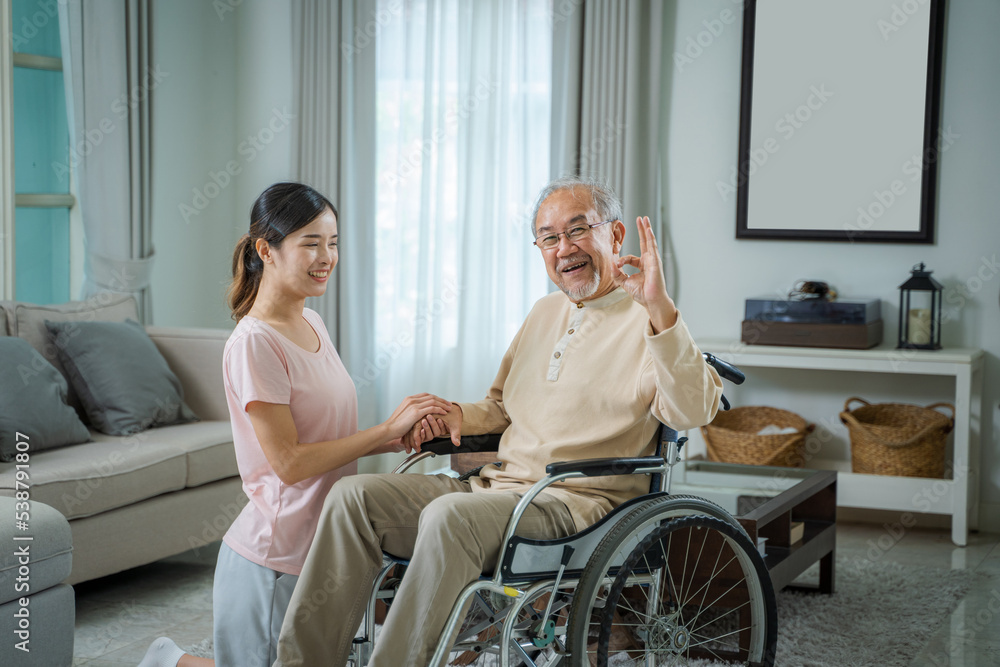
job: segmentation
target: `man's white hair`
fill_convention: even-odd
[[[532,236],[536,236],[537,218],[542,203],[550,196],[558,191],[583,189],[589,193],[593,205],[601,220],[621,220],[623,215],[621,202],[609,184],[595,178],[579,176],[565,176],[552,181],[541,190],[534,204],[531,221]]]

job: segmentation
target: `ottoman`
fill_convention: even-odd
[[[27,501],[27,506],[9,497],[0,497],[0,665],[9,666],[27,665],[52,667],[71,666],[73,659],[75,611],[75,597],[72,587],[62,583],[69,576],[72,565],[72,537],[68,522],[60,512],[40,502]]]

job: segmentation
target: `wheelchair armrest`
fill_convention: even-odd
[[[501,434],[487,434],[483,435],[461,436],[461,446],[455,447],[449,438],[437,438],[421,445],[421,451],[430,451],[437,455],[444,455],[468,453],[494,452],[498,451]]]
[[[637,469],[650,467],[663,466],[664,462],[663,458],[656,456],[648,457],[618,458],[603,458],[553,463],[546,466],[546,473],[551,476],[559,475],[567,473],[578,473],[588,477],[597,476],[633,474]]]

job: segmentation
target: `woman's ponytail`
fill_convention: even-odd
[[[233,254],[232,269],[233,280],[228,291],[228,303],[232,312],[231,317],[238,322],[249,312],[257,295],[263,271],[263,264],[256,250],[254,241],[249,234],[244,234],[237,243]]]

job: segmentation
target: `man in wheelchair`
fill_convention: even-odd
[[[406,438],[415,447],[445,433],[458,445],[460,435],[503,433],[496,459],[502,463],[485,467],[477,478],[465,482],[443,475],[360,475],[341,479],[328,495],[313,543],[285,617],[275,665],[345,665],[368,602],[367,596],[383,563],[382,551],[410,561],[368,664],[382,667],[427,666],[462,588],[495,567],[507,523],[521,495],[544,476],[550,463],[612,456],[633,457],[652,455],[660,422],[679,430],[700,426],[714,418],[722,392],[720,377],[704,360],[666,290],[660,255],[648,218],[637,219],[641,256],[619,256],[625,232],[620,202],[609,189],[594,181],[567,177],[550,183],[537,198],[533,220],[534,237],[551,280],[561,289],[538,300],[512,342],[485,400],[455,404],[441,420],[421,421]],[[649,491],[649,478],[641,475],[608,475],[570,479],[551,485],[533,500],[519,522],[517,535],[539,539],[561,538],[586,528],[620,504]],[[326,590],[325,604],[317,605],[312,592]],[[628,276],[622,270],[625,264],[638,270]]]

